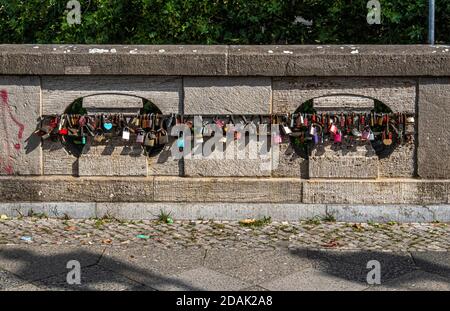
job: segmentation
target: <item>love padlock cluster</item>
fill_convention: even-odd
[[[326,142],[351,144],[363,141],[377,141],[389,147],[394,142],[400,144],[412,141],[414,133],[414,115],[402,113],[371,113],[362,113],[312,114],[292,114],[290,117],[290,135],[295,137],[296,143],[305,143],[322,144]]]
[[[125,141],[130,141],[134,133],[134,142],[142,144],[148,147],[167,144],[169,140],[168,130],[177,122],[175,115],[165,116],[158,114],[147,114],[128,116],[121,114],[101,114],[91,115],[69,114],[65,114],[58,116],[52,116],[46,117],[41,120],[41,124],[35,134],[45,139],[60,140],[65,143],[69,140],[76,145],[84,145],[88,142],[88,138],[92,138],[95,142],[100,143],[113,137],[121,137]]]
[[[289,141],[289,137],[293,138],[295,144],[322,144],[327,142],[351,144],[362,141],[378,141],[387,146],[395,142],[399,144],[412,140],[414,133],[414,116],[402,113],[375,113],[338,113],[334,114],[324,113],[299,113],[276,115],[207,116],[147,114],[128,115],[120,114],[99,114],[93,115],[63,114],[59,116],[51,116],[42,118],[39,129],[34,133],[44,139],[60,140],[66,143],[69,138],[73,144],[84,145],[90,136],[95,142],[100,143],[112,137],[120,137],[125,141],[135,142],[149,148],[167,144],[173,125],[184,125],[190,130],[197,141],[203,142],[203,137],[215,135],[219,131],[221,136],[231,130],[236,141],[243,135],[236,125],[242,125],[241,129],[248,133],[249,125],[253,125],[257,135],[264,135],[259,130],[261,125],[266,125],[267,135],[272,135],[274,143],[281,143]],[[182,131],[178,136],[177,144],[183,148]],[[195,117],[200,124],[195,123]]]

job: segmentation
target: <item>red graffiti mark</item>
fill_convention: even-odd
[[[5,163],[3,169],[6,173],[10,175],[14,173],[14,170],[11,156],[13,151],[12,147],[16,150],[20,150],[21,146],[20,141],[23,139],[24,125],[18,121],[14,115],[11,107],[8,102],[8,94],[6,90],[1,90],[0,93],[1,100],[2,100],[0,108],[0,120],[3,125],[3,129],[5,137],[3,144],[4,146],[6,159],[3,160],[0,155],[0,170],[2,163]],[[9,117],[12,121],[18,128],[18,132],[17,136],[19,143],[12,144],[9,134],[8,127],[8,122],[7,117]]]

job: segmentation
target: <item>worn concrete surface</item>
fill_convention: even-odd
[[[418,137],[418,145],[417,149],[418,157],[418,175],[423,178],[450,178],[450,145],[449,147],[450,136],[449,132],[443,124],[447,124],[450,117],[450,107],[449,103],[450,89],[450,79],[446,78],[439,79],[435,78],[424,78],[419,80],[419,104]]]
[[[450,54],[445,52],[446,46],[412,45],[278,45],[251,46],[177,45],[47,45],[12,45],[6,44],[0,46],[0,66],[2,74],[83,75],[112,75],[116,74],[145,75],[236,76],[421,76],[450,76],[448,65]]]
[[[184,97],[184,113],[189,114],[266,114],[270,113],[271,95],[271,79],[263,77],[183,77]]]
[[[339,179],[334,180],[320,179],[303,180],[295,178],[282,178],[216,177],[194,178],[167,176],[143,177],[81,177],[77,178],[66,176],[44,176],[38,177],[0,176],[0,202],[59,202],[63,201],[74,202],[207,202],[264,203],[347,204],[381,205],[386,204],[433,205],[448,204],[450,180],[389,179],[365,180]],[[22,188],[28,191],[17,191]]]
[[[146,77],[126,76],[105,76],[101,77],[91,76],[43,76],[41,84],[42,92],[42,111],[43,115],[62,114],[76,99],[87,96],[110,94],[115,94],[125,96],[131,96],[143,98],[151,101],[164,113],[168,114],[173,113],[179,113],[182,89],[182,79],[179,77],[168,77],[150,76]]]
[[[273,112],[278,113],[292,113],[298,109],[301,105],[307,101],[318,97],[342,95],[348,96],[348,95],[364,97],[380,100],[390,108],[393,112],[407,112],[414,113],[416,100],[416,82],[412,79],[387,78],[341,77],[306,77],[286,77],[273,79]]]
[[[42,175],[41,162],[42,151],[40,147],[40,139],[32,135],[36,128],[40,114],[40,81],[39,77],[26,76],[22,77],[18,76],[0,76],[0,90],[1,94],[0,103],[0,175]]]
[[[126,222],[108,219],[97,219],[87,221],[65,220],[54,220],[33,217],[0,221],[0,290],[140,290],[230,290],[335,290],[339,291],[346,290],[450,290],[450,248],[447,224],[404,225],[360,224],[346,224],[309,221],[301,223],[270,223],[257,227],[243,227],[234,222],[214,222],[208,221],[182,222],[177,221],[171,225],[155,222]],[[72,260],[79,260],[81,268],[81,284],[67,284],[67,263]],[[368,262],[373,260],[380,262],[380,285],[367,284]],[[31,242],[19,240],[22,235],[31,236]],[[138,234],[148,234],[148,239],[137,238]]]
[[[151,203],[139,202],[122,203],[118,202],[33,202],[18,202],[14,203],[0,203],[0,213],[12,217],[37,213],[42,213],[50,217],[60,217],[67,216],[72,218],[83,219],[95,217],[110,217],[129,220],[152,220],[163,210],[171,213],[179,219],[190,220],[196,219],[235,220],[246,218],[255,218],[270,217],[275,220],[286,221],[294,221],[331,216],[338,221],[349,221],[364,222],[369,221],[385,223],[393,221],[401,223],[412,223],[417,222],[421,223],[437,221],[450,221],[450,205],[446,204],[425,206],[419,205],[396,205],[320,204],[258,203],[239,203],[227,202],[205,203],[155,202]]]

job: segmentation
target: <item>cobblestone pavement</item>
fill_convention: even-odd
[[[450,229],[448,224],[439,223],[425,224],[360,224],[327,222],[316,219],[302,222],[289,223],[260,220],[250,224],[236,222],[216,221],[176,221],[172,224],[150,221],[128,222],[111,219],[67,220],[38,217],[27,217],[20,219],[4,219],[0,221],[0,290],[258,290],[450,290]],[[68,263],[74,259],[81,264],[81,285],[71,285],[67,283]],[[380,263],[381,285],[369,285],[367,281],[368,263],[374,260]]]
[[[259,220],[255,223],[247,224],[235,221],[176,221],[172,224],[163,223],[156,221],[121,221],[113,219],[66,220],[34,217],[27,217],[20,219],[12,219],[0,221],[0,244],[77,245],[155,245],[168,248],[187,247],[218,248],[222,247],[233,248],[272,249],[282,246],[318,248],[379,250],[386,251],[450,251],[450,225],[443,223],[419,224],[336,223],[323,221],[316,219],[300,222],[274,222]]]

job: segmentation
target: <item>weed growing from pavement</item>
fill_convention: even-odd
[[[336,222],[336,217],[335,219],[334,215],[330,214],[325,214],[327,215],[323,217],[322,220],[322,221],[327,222]]]
[[[37,213],[34,212],[33,209],[30,209],[27,216],[30,217],[41,219],[48,219],[48,216],[45,212]]]
[[[307,219],[305,222],[305,224],[310,225],[314,225],[316,226],[321,224],[321,218],[319,216],[315,216],[315,217]]]
[[[173,222],[172,215],[171,217],[171,212],[166,212],[162,210],[160,210],[160,215],[159,213],[158,218],[157,216],[159,222],[168,224]]]
[[[264,216],[263,218],[257,219],[251,219],[243,220],[239,221],[239,224],[244,227],[261,227],[263,226],[271,223],[271,219],[270,215],[269,217]]]

